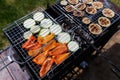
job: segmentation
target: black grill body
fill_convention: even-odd
[[[118,29],[117,28],[118,25],[120,21],[120,17],[117,13],[113,19],[111,19],[112,23],[110,27],[105,29],[104,28],[104,32],[98,36],[93,35],[87,30],[87,26],[86,25],[82,25],[80,21],[78,24],[78,19],[76,18],[72,18],[72,16],[66,13],[62,10],[61,11],[61,7],[57,5],[52,6],[45,10],[46,17],[47,17],[53,20],[53,22],[57,23],[61,25],[64,23],[64,25],[66,25],[71,26],[66,28],[67,27],[62,26],[63,30],[68,32],[72,35],[75,35],[74,39],[78,41],[80,45],[80,49],[77,51],[71,54],[64,62],[57,66],[55,64],[52,68],[46,75],[45,77],[41,78],[39,77],[39,73],[40,67],[34,63],[33,64],[32,60],[31,60],[26,63],[26,67],[28,68],[28,72],[30,73],[33,80],[58,80],[62,78],[67,72],[77,64],[81,62],[87,58],[92,57],[91,54],[91,53],[96,50],[90,45],[92,44],[97,48],[102,48],[106,43]],[[23,26],[22,24],[24,20],[28,19],[26,18],[31,18],[33,13],[37,12],[35,11],[18,20],[13,23],[8,25],[4,30],[4,32],[7,37],[16,51],[22,61],[24,61],[29,57],[27,53],[21,46],[24,41],[25,43],[25,39],[23,38],[23,34],[26,30],[27,31]],[[92,15],[93,20],[101,16],[99,13],[93,16]],[[85,27],[85,28],[82,27],[86,26]],[[38,9],[37,11],[39,11]]]

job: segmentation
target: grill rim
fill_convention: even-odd
[[[19,45],[20,44],[22,43],[22,41],[19,43],[18,44],[14,45],[15,43],[12,42],[11,38],[8,33],[8,35],[6,31],[10,31],[8,30],[9,28],[12,29],[12,28],[15,28],[15,26],[14,27],[12,25],[16,25],[19,28],[19,27],[22,27],[17,23],[18,20],[17,21],[14,21],[14,23],[10,25],[7,26],[6,28],[4,28],[4,30],[3,30],[5,34],[15,49],[15,50],[18,52],[19,55],[19,52],[22,52],[17,50],[19,50],[19,48],[15,46],[21,46]],[[48,74],[50,74],[51,72],[56,72],[54,71],[58,66],[63,65],[64,63],[67,59],[70,59],[71,56],[73,56],[73,59],[74,59],[74,55],[73,54],[75,54],[76,52],[72,53],[68,58],[64,60],[60,65],[56,66],[54,69],[53,68],[46,74],[47,77],[52,78],[52,77],[49,76]],[[38,73],[36,74],[35,70],[32,70],[33,69],[29,62],[27,62],[28,65],[32,71],[35,73],[36,76],[38,79],[43,79],[45,77],[41,78],[38,76]],[[49,17],[51,20],[54,21],[55,23],[60,24],[56,22],[52,17],[50,17],[50,14]],[[25,60],[25,57],[22,55],[22,59]],[[19,19],[23,19],[24,17],[21,18]],[[16,48],[18,48],[18,49],[16,50]],[[20,28],[24,32],[22,29]],[[20,56],[21,56],[21,53]],[[18,42],[16,41],[16,42]],[[45,12],[46,13],[46,12]],[[31,13],[30,14],[31,14]],[[26,16],[25,16],[26,17]],[[20,23],[21,24],[21,23]],[[26,31],[26,30],[25,30]],[[24,40],[23,40],[24,41]],[[79,50],[78,50],[79,51]],[[55,74],[55,73],[54,73]],[[48,76],[47,76],[48,75]]]
[[[68,59],[67,57],[66,61]],[[49,78],[51,77],[49,76],[48,76]],[[48,73],[47,76],[49,73],[48,71]]]

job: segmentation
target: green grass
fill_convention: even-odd
[[[2,31],[2,30],[6,24],[7,25],[9,23],[10,23],[22,17],[32,11],[38,8],[38,7],[42,7],[46,8],[47,4],[47,1],[51,2],[50,3],[50,4],[54,4],[55,0],[4,0],[0,0],[0,49],[1,49],[6,46],[8,45],[8,41],[4,35]]]
[[[112,2],[120,8],[120,0],[109,0]]]

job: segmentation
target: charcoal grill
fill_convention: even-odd
[[[76,65],[73,65],[82,62],[86,57],[90,57],[92,52],[96,50],[101,49],[114,33],[118,30],[117,27],[120,20],[120,16],[116,13],[114,18],[111,19],[112,24],[111,25],[109,28],[104,28],[102,33],[100,35],[96,36],[90,33],[87,28],[87,25],[82,24],[79,19],[70,14],[65,12],[64,9],[60,4],[56,3],[56,4],[50,7],[44,11],[43,12],[45,13],[46,17],[51,19],[54,23],[60,24],[62,27],[63,31],[66,31],[71,34],[73,40],[75,40],[79,43],[80,47],[80,49],[73,53],[63,62],[59,65],[58,66],[54,65],[50,71],[42,78],[39,77],[39,73],[40,67],[34,63],[32,61],[30,57],[28,56],[27,51],[23,50],[21,46],[24,41],[25,43],[25,39],[23,37],[23,33],[27,31],[28,30],[24,28],[22,22],[27,19],[32,17],[32,16],[35,12],[40,11],[39,9],[35,11],[34,11],[27,15],[23,17],[18,20],[14,21],[13,23],[8,25],[4,30],[4,32],[7,37],[11,43],[13,47],[17,52],[22,62],[26,62],[26,66],[28,67],[28,71],[32,76],[34,80],[42,80],[42,79],[46,80],[50,80],[52,79],[57,80],[59,79],[72,68]],[[101,9],[96,15],[90,16],[91,20],[96,22],[96,19],[101,16],[102,16]],[[68,69],[68,66],[72,66],[70,67]],[[38,22],[37,24],[39,24]],[[66,27],[67,26],[69,27]],[[29,61],[26,61],[27,60]],[[74,62],[75,61],[77,62]]]

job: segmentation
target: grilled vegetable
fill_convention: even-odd
[[[40,30],[40,26],[36,25],[32,27],[31,27],[30,31],[33,33],[38,33]]]
[[[28,53],[29,56],[33,56],[39,54],[35,51],[37,50],[29,50]]]
[[[30,50],[35,50],[41,47],[41,44],[38,42],[36,42],[26,47],[27,48]]]
[[[37,49],[30,50],[28,51],[28,55],[34,57],[42,52],[42,49],[41,48],[37,48]]]
[[[49,51],[53,49],[57,46],[57,44],[55,40],[52,41],[47,45],[43,48],[43,51]]]
[[[40,36],[37,37],[37,42],[41,44],[42,44],[43,38]]]
[[[75,5],[79,3],[79,0],[68,0],[69,3],[73,5]]]
[[[36,57],[33,59],[33,63],[34,62],[39,65],[42,65],[46,58],[48,53],[48,51],[46,51],[40,54]]]
[[[33,19],[29,18],[30,19],[25,20],[23,24],[25,28],[29,29],[30,28],[35,25],[35,21]]]
[[[48,29],[42,29],[39,34],[39,35],[43,37],[47,36],[50,32],[50,30]]]
[[[29,39],[32,35],[33,34],[29,31],[28,31],[24,33],[23,36],[25,39]]]
[[[42,44],[45,44],[50,41],[54,38],[54,34],[52,33],[44,37],[43,38]]]
[[[52,26],[52,21],[49,19],[43,19],[40,24],[42,26],[40,27],[46,28],[50,28],[48,27]]]
[[[53,56],[53,58],[55,62],[57,65],[63,62],[70,54],[71,53],[65,53],[57,56]]]
[[[42,66],[39,73],[41,78],[42,77],[51,69],[51,68],[54,62],[52,58],[47,58],[42,65]]]
[[[45,16],[44,13],[40,12],[36,12],[33,16],[33,19],[36,21],[42,21],[40,20],[44,19]]]
[[[69,50],[73,52],[78,50],[79,48],[79,44],[77,42],[73,41],[72,41],[67,44],[69,45],[67,45]]]
[[[62,29],[60,25],[55,24],[51,26],[50,29],[51,33],[55,33],[53,34],[58,35],[61,31],[62,33]]]
[[[22,48],[23,48],[27,49],[25,48],[35,42],[36,38],[33,36],[31,36],[23,45],[22,43]]]
[[[67,52],[68,48],[67,48],[66,44],[60,44],[62,45],[58,46],[49,53],[51,55],[56,56]]]
[[[64,43],[59,43],[58,41],[57,46],[63,45],[62,44]]]
[[[58,42],[63,43],[68,43],[71,39],[71,38],[69,33],[61,32],[63,33],[58,34],[58,38],[57,36]]]
[[[65,0],[62,0],[60,3],[60,4],[65,6],[66,5],[69,3]]]

